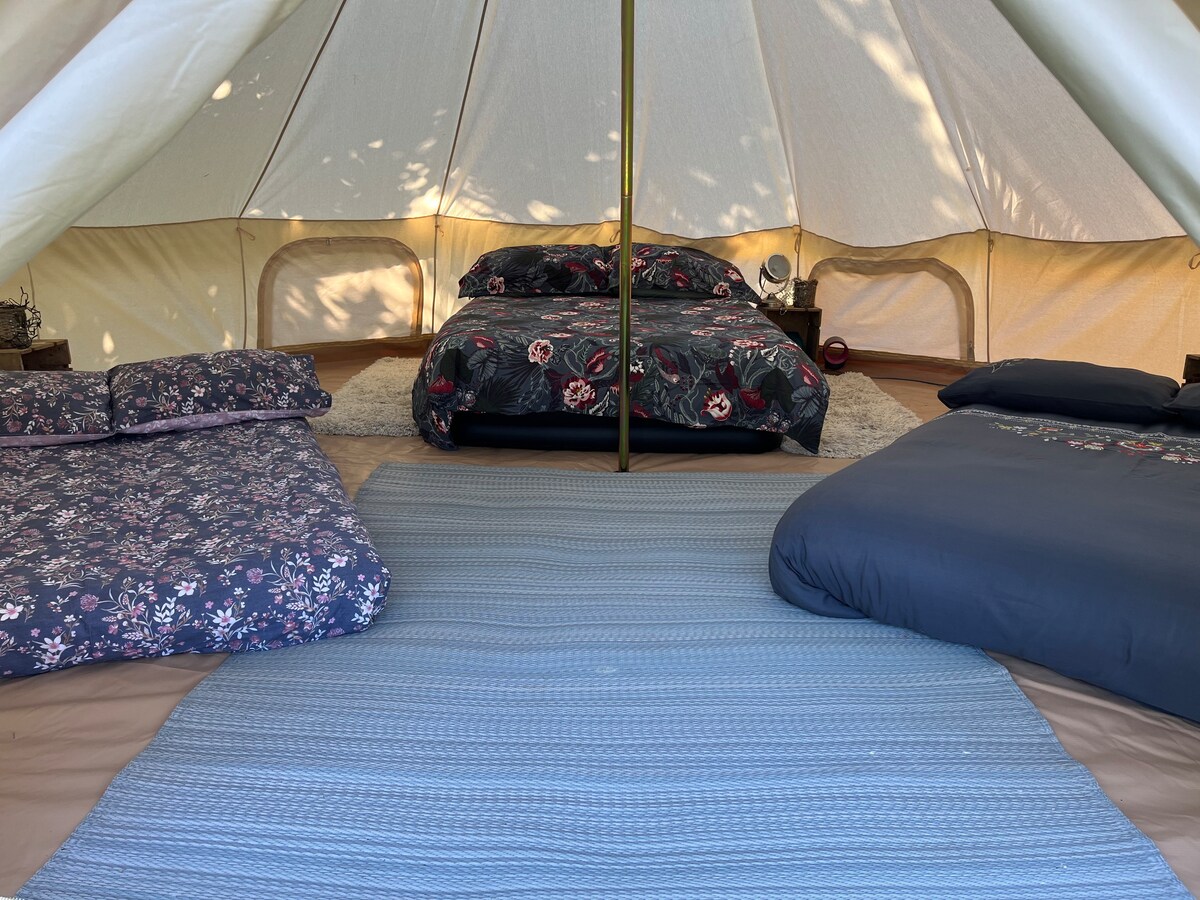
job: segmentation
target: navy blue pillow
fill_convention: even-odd
[[[1082,362],[1033,359],[1013,359],[992,364],[975,370],[940,391],[938,397],[947,407],[955,408],[971,404],[984,404],[1025,412],[1043,412],[1111,422],[1152,423],[1169,418],[1164,406],[1179,392],[1179,385],[1172,379],[1132,369],[1101,366]]]
[[[1163,405],[1166,410],[1177,415],[1186,423],[1200,427],[1200,383],[1185,384],[1175,397]]]

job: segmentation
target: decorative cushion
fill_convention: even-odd
[[[1176,396],[1168,402],[1164,404],[1164,408],[1169,412],[1178,416],[1186,423],[1191,425],[1200,426],[1200,383],[1184,384]]]
[[[47,371],[29,372],[0,372],[0,446],[44,446],[102,439],[114,433],[107,372]]]
[[[203,428],[249,419],[268,419],[323,415],[331,405],[331,396],[320,388],[312,356],[293,356],[277,351],[250,349],[178,356],[116,366],[109,372],[114,424],[118,432],[132,434]]]
[[[535,245],[506,247],[484,253],[459,281],[459,297],[498,295],[511,296],[604,294],[610,290],[610,271],[609,248],[591,244]]]
[[[697,249],[635,242],[632,255],[633,295],[641,299],[650,299],[655,297],[693,299],[700,297],[757,303],[759,298],[756,292],[748,285],[739,269],[730,262]],[[611,247],[613,273],[611,285],[614,292],[618,289],[620,246]]]
[[[970,404],[986,404],[1019,411],[1052,413],[1112,422],[1152,423],[1169,417],[1163,406],[1179,392],[1179,385],[1172,379],[1132,369],[1101,366],[1082,362],[1033,359],[1011,359],[979,368],[941,390],[938,395],[946,406],[954,408]]]

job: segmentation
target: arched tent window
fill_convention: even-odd
[[[973,296],[969,286],[958,270],[935,258],[873,260],[833,257],[817,262],[808,277],[819,280],[818,303],[822,307],[825,331],[842,336],[851,347],[946,359],[973,361],[975,324]]]
[[[325,237],[304,239],[288,243],[273,254],[263,269],[258,296],[259,320],[259,346],[293,348],[412,337],[420,334],[423,280],[419,259],[407,245],[388,237]]]

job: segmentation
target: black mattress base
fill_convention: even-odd
[[[458,412],[452,422],[451,437],[457,445],[542,450],[589,450],[616,451],[618,443],[618,424],[615,418],[560,412],[514,415]],[[636,452],[681,453],[762,453],[777,449],[782,441],[781,434],[733,427],[695,429],[682,425],[638,418],[630,422],[630,451]]]

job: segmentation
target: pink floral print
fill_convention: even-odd
[[[0,449],[1,482],[22,486],[0,494],[0,676],[27,675],[96,661],[197,652],[264,650],[361,631],[370,625],[383,606],[390,579],[333,467],[303,420],[233,424],[207,430],[113,438],[99,443],[40,449]]]

